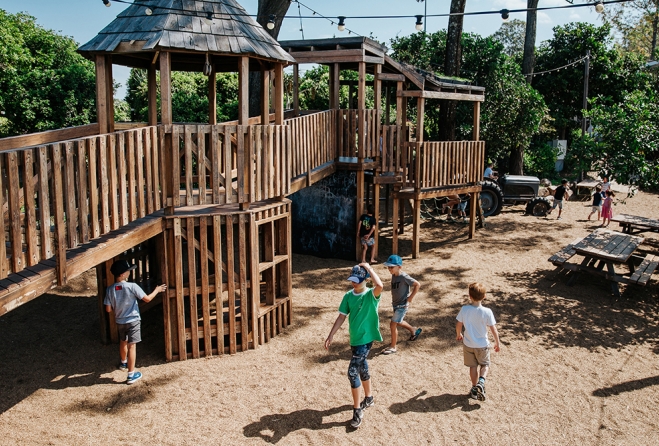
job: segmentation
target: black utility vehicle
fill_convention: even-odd
[[[480,196],[484,217],[499,215],[504,205],[513,205],[523,203],[527,203],[526,208],[526,213],[536,216],[545,216],[550,207],[550,203],[548,199],[538,195],[540,180],[536,177],[530,176],[508,175],[500,176],[497,181],[490,179],[485,179],[482,184],[482,190]]]

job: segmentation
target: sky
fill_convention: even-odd
[[[101,0],[0,0],[0,8],[10,13],[24,12],[35,17],[39,25],[75,39],[81,45],[90,40],[126,8],[126,4],[112,2],[111,8],[105,7]],[[428,15],[449,13],[450,0],[378,0],[301,0],[301,4],[309,7],[326,17],[349,16],[398,15],[423,15],[426,7]],[[298,15],[298,3],[292,3],[279,35],[280,40],[302,40],[302,28],[305,39],[348,37],[348,30],[340,33],[335,26],[323,19],[303,19],[301,27]],[[414,18],[396,19],[346,19],[346,27],[359,35],[372,36],[379,41],[387,43],[396,36],[405,36],[416,32]],[[537,44],[552,37],[555,26],[577,21],[601,24],[599,16],[591,6],[564,10],[543,11],[538,13]],[[502,23],[500,14],[464,16],[464,31],[488,36],[497,31]],[[526,0],[467,0],[466,11],[499,11],[503,9],[522,9],[526,7]],[[114,65],[113,70],[114,79],[122,85],[115,94],[119,98],[125,98],[125,85],[129,72],[129,68]],[[429,17],[426,23],[427,31],[434,32],[447,27],[448,17]],[[256,15],[258,0],[238,0],[248,13]],[[541,0],[540,6],[563,6],[569,4],[564,0]],[[525,13],[510,14],[510,19],[525,20]],[[302,17],[313,14],[303,6],[299,6]]]

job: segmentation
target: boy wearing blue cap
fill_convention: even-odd
[[[166,291],[166,284],[158,285],[148,296],[139,285],[127,281],[131,271],[136,269],[137,265],[131,265],[127,260],[118,260],[113,263],[110,269],[115,278],[115,283],[107,288],[104,303],[107,313],[114,311],[120,342],[120,361],[119,369],[128,371],[127,384],[132,384],[142,378],[142,373],[134,370],[136,361],[136,343],[141,341],[140,315],[138,301],[149,302],[159,293]]]
[[[410,341],[415,341],[422,332],[422,328],[412,326],[403,320],[411,303],[420,287],[420,283],[402,271],[402,259],[397,255],[391,255],[384,264],[388,269],[392,276],[391,283],[391,288],[393,311],[393,315],[390,323],[391,335],[391,345],[381,353],[387,355],[393,354],[397,352],[397,329],[399,326],[409,331],[411,335]]]
[[[353,417],[350,424],[354,428],[359,427],[363,421],[364,409],[374,404],[367,358],[374,341],[383,341],[379,328],[378,308],[383,285],[379,277],[368,263],[361,263],[352,269],[351,273],[347,280],[351,282],[353,289],[345,294],[339,308],[339,314],[324,344],[327,351],[330,347],[334,335],[348,316],[349,323],[349,332],[352,355],[348,370],[353,400]],[[369,276],[373,278],[375,288],[368,288],[365,281]],[[365,398],[360,402],[362,382],[364,390]]]

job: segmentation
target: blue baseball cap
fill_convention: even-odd
[[[358,284],[361,283],[370,276],[366,269],[358,265],[357,265],[352,268],[351,273],[347,280]]]
[[[383,265],[388,267],[393,266],[402,266],[403,264],[401,257],[397,255],[391,255]]]

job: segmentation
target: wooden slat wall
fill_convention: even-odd
[[[286,120],[285,124],[290,128],[290,151],[285,152],[290,154],[289,164],[291,168],[290,178],[296,178],[303,175],[309,175],[312,170],[326,163],[334,161],[338,157],[337,146],[337,139],[336,120],[339,113],[344,111],[329,110]]]
[[[88,137],[31,148],[7,151],[0,154],[1,170],[0,202],[3,212],[0,247],[0,274],[2,278],[54,256],[63,257],[65,252],[150,213],[160,209],[160,175],[157,163],[151,162],[159,158],[155,126],[140,129]],[[59,279],[66,281],[62,271]]]
[[[374,159],[380,155],[380,132],[382,111],[370,109],[361,110],[353,109],[342,109],[337,111],[337,120],[338,156],[345,157],[349,157],[370,158]],[[366,123],[366,132],[360,131],[358,125],[360,112],[364,113],[364,119]],[[360,146],[358,143],[360,138],[364,138],[364,144]]]
[[[484,169],[485,141],[454,141],[452,142],[439,142],[405,143],[407,155],[411,160],[415,150],[417,155],[407,174],[408,185],[419,189],[463,185],[480,181]]]
[[[380,158],[380,166],[381,172],[394,172],[398,173],[402,171],[401,156],[401,151],[397,148],[398,138],[398,134],[400,130],[399,126],[395,125],[381,125],[380,136],[382,143],[382,150]]]

